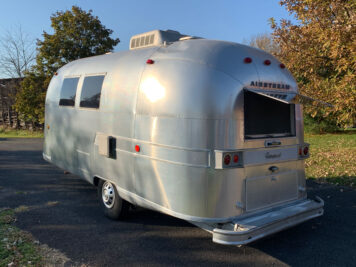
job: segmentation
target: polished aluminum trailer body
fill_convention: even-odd
[[[265,136],[258,138],[245,138],[244,92],[251,90],[255,92],[275,92],[294,97],[297,93],[297,85],[290,73],[272,56],[260,50],[235,43],[201,39],[189,39],[161,45],[81,59],[70,63],[60,69],[49,85],[46,101],[44,158],[58,166],[82,177],[94,184],[97,178],[108,180],[115,184],[120,196],[131,203],[159,211],[194,223],[214,233],[214,242],[226,244],[244,244],[266,235],[322,214],[322,201],[315,202],[307,199],[305,187],[304,158],[298,152],[304,144],[301,104],[292,105],[293,127],[291,136]],[[104,76],[99,109],[79,107],[82,84],[85,77],[99,74]],[[58,106],[62,82],[67,77],[79,77],[74,107]],[[239,155],[239,164],[225,167],[224,158],[227,153]],[[108,150],[109,139],[115,139],[115,156],[110,158]],[[254,226],[250,218],[261,218]],[[245,57],[251,58],[252,62],[246,63]],[[268,59],[270,64],[263,64]]]

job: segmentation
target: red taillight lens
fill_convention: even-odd
[[[303,151],[304,155],[307,155],[309,151],[309,149],[306,145],[306,147],[304,147]]]
[[[270,60],[266,60],[265,59],[264,64],[268,66],[269,64],[270,66],[271,62]]]
[[[248,63],[247,64],[252,62],[252,59],[250,57],[246,57],[245,59],[244,57],[244,63]]]
[[[138,145],[135,146],[135,151],[138,152],[140,152],[140,146]]]
[[[149,59],[145,62],[148,64],[154,64],[154,60],[150,59]]]
[[[233,158],[233,162],[236,163],[237,163],[239,159],[238,155],[234,155]]]
[[[231,157],[228,153],[227,155],[225,155],[224,159],[224,163],[225,165],[229,165],[231,161]]]
[[[282,63],[279,65],[281,69],[284,69],[285,67],[286,66]]]
[[[299,155],[302,156],[302,148],[300,146],[299,151]]]

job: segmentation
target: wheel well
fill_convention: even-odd
[[[99,182],[101,179],[97,177],[94,177],[93,182],[94,185],[97,186],[98,186]]]

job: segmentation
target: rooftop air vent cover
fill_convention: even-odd
[[[132,36],[130,40],[130,50],[147,47],[155,46],[159,46],[164,44],[168,44],[176,41],[183,40],[186,38],[189,39],[196,38],[198,37],[193,37],[186,35],[184,35],[176,31],[170,30],[163,31],[161,30],[154,30],[152,31]]]

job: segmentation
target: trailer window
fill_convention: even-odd
[[[280,137],[295,136],[295,104],[288,104],[251,92],[244,90],[244,119],[245,139]]]
[[[77,86],[79,79],[79,77],[74,77],[76,78],[66,78],[63,80],[63,84],[60,92],[60,96],[59,105],[62,106],[73,106],[75,105],[75,101]]]
[[[104,75],[101,75],[97,76],[88,76],[84,78],[83,86],[82,88],[80,100],[80,107],[93,108],[99,108],[100,104],[100,99],[102,86],[104,78]]]

